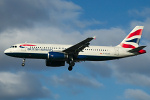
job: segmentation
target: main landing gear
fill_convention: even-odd
[[[71,66],[69,66],[68,69],[70,71],[72,71],[73,67]]]
[[[67,62],[69,65],[68,70],[71,71],[72,71],[73,67],[75,64],[75,62],[73,60],[73,58],[71,59]]]
[[[24,68],[25,64],[25,59],[23,59],[22,65]]]
[[[75,64],[73,61],[71,64],[69,64],[68,70],[71,71],[72,71],[73,67]]]

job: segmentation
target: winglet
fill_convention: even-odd
[[[96,39],[96,36],[94,36],[93,39]]]

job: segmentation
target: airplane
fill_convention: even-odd
[[[93,37],[86,38],[86,39],[74,45],[70,45],[54,44],[49,44],[29,43],[22,43],[13,45],[9,48],[4,51],[5,54],[9,56],[21,58],[23,58],[22,66],[25,66],[25,59],[29,58],[36,59],[45,59],[46,63],[46,66],[52,67],[56,67],[65,66],[65,61],[68,65],[69,64],[68,70],[71,71],[76,62],[87,61],[102,61],[118,59],[127,57],[134,56],[146,53],[146,50],[142,50],[147,46],[139,46],[139,44],[142,33],[144,26],[136,26],[127,36],[119,45],[113,47],[111,46],[89,46],[91,41],[96,38],[95,36]]]

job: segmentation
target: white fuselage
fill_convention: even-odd
[[[48,59],[48,53],[51,52],[61,52],[67,48],[71,47],[73,45],[68,45],[52,44],[44,44],[28,43],[33,45],[20,46],[24,43],[20,43],[22,44],[17,44],[6,50],[5,49],[5,54],[9,55],[10,56],[22,58],[27,58],[44,59]],[[84,48],[81,52],[80,51],[76,60],[79,61],[87,61],[85,60],[92,61],[98,61],[109,60],[121,58],[130,56],[134,56],[135,54],[127,52],[127,51],[131,49],[129,48],[114,47],[102,46],[91,46]]]

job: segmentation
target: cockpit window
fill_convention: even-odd
[[[17,48],[17,46],[12,46],[9,48]]]

